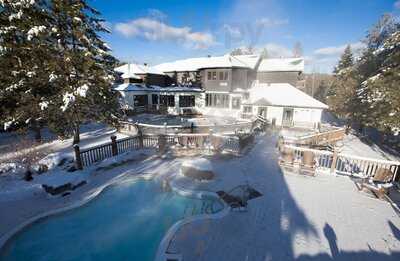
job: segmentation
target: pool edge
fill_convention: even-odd
[[[86,197],[82,199],[72,203],[70,205],[63,207],[50,210],[37,215],[30,218],[23,222],[0,237],[0,251],[1,253],[8,242],[14,236],[25,228],[41,219],[55,215],[77,208],[81,207],[97,197],[103,190],[112,185],[126,178],[126,175],[129,175],[130,171],[127,171],[113,178],[104,184],[94,189],[94,191]],[[134,179],[138,178],[149,179],[154,178],[154,174],[139,174],[130,178]]]
[[[170,227],[165,234],[158,247],[155,257],[154,261],[165,261],[172,256],[176,257],[177,255],[181,257],[176,260],[182,260],[181,254],[177,253],[172,254],[168,254],[167,251],[170,243],[172,239],[178,230],[183,226],[198,220],[217,219],[223,218],[225,216],[230,212],[230,207],[223,201],[221,201],[224,206],[222,210],[216,213],[212,214],[204,214],[192,216],[183,219],[177,222]],[[203,195],[213,196],[211,197],[220,198],[215,192],[195,190],[186,189],[175,184],[173,180],[170,183],[171,189],[175,192],[183,196],[192,196],[201,199]]]

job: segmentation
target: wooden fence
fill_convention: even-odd
[[[251,143],[254,138],[253,134],[239,137],[233,136],[226,136],[210,134],[197,134],[179,134],[157,135],[139,135],[132,137],[125,138],[117,140],[115,136],[111,136],[111,142],[100,145],[82,150],[76,145],[74,145],[76,166],[79,170],[85,167],[125,152],[147,148],[156,148],[163,153],[167,147],[176,146],[185,149],[203,149],[219,151],[224,151],[238,154],[247,146]]]
[[[161,134],[165,135],[183,133],[205,133],[209,132],[220,133],[234,132],[238,130],[244,130],[250,133],[253,128],[255,122],[251,121],[246,121],[227,124],[219,125],[206,124],[200,125],[195,124],[191,125],[158,125],[152,124],[136,123],[125,121],[119,121],[120,126],[119,130],[120,132],[132,135],[133,134],[137,134],[139,127],[143,134]]]
[[[334,152],[326,151],[288,145],[285,145],[280,148],[281,152],[281,160],[286,164],[303,166],[305,160],[306,154],[310,155],[313,159],[315,168],[329,169],[331,173],[335,173],[347,175],[359,175],[373,177],[379,169],[389,169],[394,175],[394,180],[399,171],[400,165],[400,161],[392,161],[369,158]]]

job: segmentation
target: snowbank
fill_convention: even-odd
[[[212,166],[209,160],[208,160],[204,158],[199,158],[195,159],[187,160],[182,163],[182,167],[192,168],[201,171],[208,171],[212,172],[213,170]]]

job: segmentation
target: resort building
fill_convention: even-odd
[[[280,126],[316,127],[320,121],[322,112],[329,107],[300,90],[304,87],[303,73],[304,69],[304,58],[290,58],[264,59],[257,55],[225,55],[223,56],[193,58],[164,63],[151,67],[146,65],[128,64],[116,68],[124,82],[115,87],[121,94],[121,101],[125,109],[139,111],[150,107],[157,110],[164,108],[170,113],[179,114],[196,113],[231,116],[239,118],[260,116]]]

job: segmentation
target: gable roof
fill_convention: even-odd
[[[145,74],[153,74],[164,75],[164,73],[158,70],[153,67],[146,65],[141,65],[133,63],[129,63],[131,64],[126,64],[115,68],[115,71],[122,73],[122,77],[125,78],[133,78],[139,79],[141,78],[136,75]]]
[[[204,57],[196,58],[191,58],[182,60],[178,60],[173,62],[164,63],[154,66],[157,70],[164,72],[177,72],[192,71],[196,71],[200,69],[211,68],[245,68],[254,69],[258,63],[260,56],[256,55],[241,55],[237,56],[225,55],[223,56]]]
[[[271,59],[267,58],[268,59],[262,59],[258,68],[258,72],[268,72],[287,71],[285,72],[291,71],[300,72],[304,71],[304,58],[275,58]]]
[[[293,86],[287,83],[264,84],[256,83],[253,87],[249,89],[249,98],[246,104],[263,105],[282,106],[291,107],[314,108],[326,109],[329,107],[327,105],[317,100]]]

